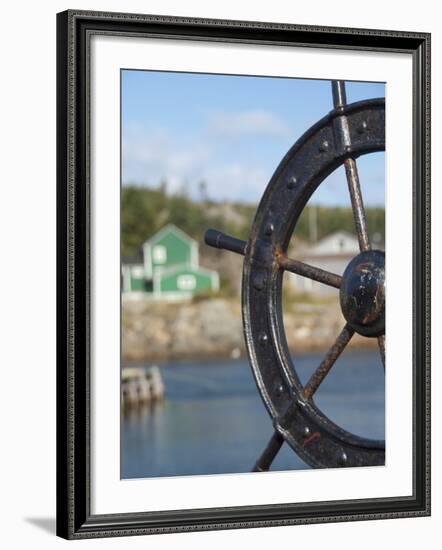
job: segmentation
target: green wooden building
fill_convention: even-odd
[[[217,272],[199,267],[198,250],[198,243],[173,224],[169,224],[163,228],[142,245],[143,262],[123,262],[122,269],[122,289],[124,293],[150,293],[154,298],[167,300],[188,298],[199,292],[219,289],[219,278]]]

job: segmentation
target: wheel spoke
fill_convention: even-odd
[[[365,212],[356,161],[352,158],[347,158],[344,162],[345,169],[352,207],[355,225],[359,243],[360,251],[371,250],[368,234]]]
[[[303,396],[307,399],[311,398],[327,375],[334,364],[354,334],[354,330],[347,324],[346,324],[332,346],[329,350],[319,366],[309,379],[303,390]]]
[[[353,158],[347,158],[344,162],[348,186],[350,194],[353,213],[359,245],[361,251],[370,250],[370,245],[367,228],[365,213],[356,162]],[[337,80],[332,82],[332,91],[334,108],[344,114],[339,118],[342,137],[345,146],[351,148],[351,137],[348,126],[347,118],[344,113],[344,109],[347,103],[345,86],[345,82]]]
[[[222,249],[228,250],[242,255],[246,254],[247,241],[246,241],[232,237],[214,229],[208,229],[205,234],[204,239],[206,244],[212,247]]]
[[[255,464],[252,470],[254,472],[259,472],[268,471],[272,463],[280,449],[284,441],[283,437],[279,432],[275,431],[272,436],[263,452]]]
[[[378,337],[378,342],[381,358],[383,367],[384,367],[385,370],[385,335],[382,335]]]
[[[340,288],[342,280],[341,276],[332,273],[299,261],[288,258],[281,254],[278,258],[278,264],[284,269],[291,272],[316,281],[335,288]]]
[[[329,272],[302,262],[288,258],[284,255],[280,254],[277,259],[279,266],[284,269],[291,272],[316,281],[340,289],[342,278],[338,275]],[[205,235],[205,242],[210,246],[221,249],[229,250],[242,255],[245,255],[247,251],[247,241],[242,240],[235,238],[213,229],[208,229]]]
[[[345,81],[335,80],[331,82],[332,86],[332,90],[333,102],[335,109],[341,109],[345,106],[347,102],[345,86]]]

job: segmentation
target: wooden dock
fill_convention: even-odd
[[[165,389],[162,379],[160,370],[158,366],[153,366],[148,368],[138,367],[125,367],[122,371],[121,398],[121,403],[123,407],[135,407],[151,403],[156,403],[164,399]]]

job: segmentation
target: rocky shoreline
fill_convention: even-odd
[[[184,359],[198,359],[240,357],[246,355],[244,341],[241,313],[239,300],[230,300],[219,298],[212,298],[193,302],[169,303],[155,301],[148,299],[123,301],[122,312],[122,357],[125,362],[138,362],[161,361]],[[288,345],[291,351],[295,353],[326,349],[332,344],[343,325],[344,321],[337,302],[317,303],[304,303],[300,302],[284,308],[284,321]],[[353,347],[375,347],[377,341],[355,335],[349,345]]]

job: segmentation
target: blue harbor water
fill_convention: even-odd
[[[272,434],[272,424],[256,388],[248,362],[244,360],[203,362],[177,362],[161,364],[160,368],[166,391],[165,400],[157,405],[132,409],[122,414],[121,449],[122,478],[143,478],[148,477],[249,472]],[[358,435],[383,440],[385,431],[384,418],[384,373],[377,351],[346,351],[337,362],[315,395],[315,403],[330,419],[345,429]],[[300,379],[304,384],[321,360],[324,354],[310,353],[293,357]],[[272,470],[284,470],[309,468],[284,444],[272,466]]]

